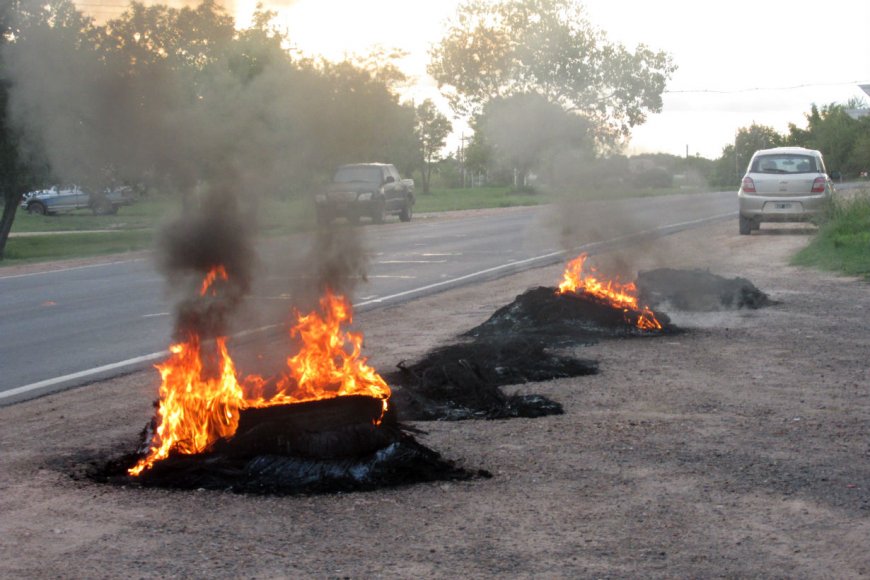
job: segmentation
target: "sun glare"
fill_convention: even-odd
[[[258,0],[234,0],[235,10],[234,18],[237,30],[245,29],[250,27],[252,23],[252,17],[257,5]]]

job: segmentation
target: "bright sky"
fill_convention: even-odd
[[[659,151],[678,155],[697,154],[712,158],[720,156],[722,147],[733,140],[738,128],[757,122],[786,133],[789,121],[803,127],[811,104],[843,103],[853,97],[867,97],[856,85],[870,83],[870,3],[865,0],[808,1],[734,0],[711,2],[676,0],[643,1],[585,0],[589,20],[611,38],[631,48],[640,43],[669,52],[679,67],[669,84],[662,113],[650,116],[646,124],[635,129],[629,152]],[[442,22],[454,13],[460,0],[263,0],[266,7],[277,10],[294,46],[303,52],[338,59],[353,53],[364,53],[374,45],[402,48],[411,53],[406,72],[419,78],[412,96],[418,100],[438,94],[433,81],[424,77],[428,48],[440,39]],[[240,25],[246,26],[257,0],[237,0],[226,3]],[[79,0],[90,3],[102,0]]]

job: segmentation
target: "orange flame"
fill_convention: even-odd
[[[200,296],[205,296],[209,289],[217,278],[227,281],[228,279],[228,275],[224,266],[220,265],[211,269],[202,282],[200,292]],[[212,289],[212,295],[216,295],[216,290]]]
[[[583,252],[580,256],[569,262],[563,275],[563,279],[558,288],[557,293],[562,294],[572,293],[589,295],[622,310],[626,315],[630,312],[639,312],[635,325],[642,330],[661,330],[662,326],[648,306],[638,306],[637,289],[634,283],[621,284],[617,281],[601,281],[591,274],[584,272],[584,265],[588,255]],[[590,272],[594,273],[595,269],[590,267]]]
[[[185,342],[172,345],[166,362],[157,366],[162,378],[156,421],[158,425],[149,444],[148,453],[127,473],[136,476],[173,452],[195,454],[204,452],[219,439],[232,437],[237,429],[241,410],[303,402],[349,395],[365,395],[381,399],[385,414],[391,391],[383,378],[361,357],[362,335],[341,330],[343,324],[352,322],[352,306],[344,297],[327,290],[320,301],[321,313],[313,312],[303,315],[296,311],[297,324],[290,331],[291,337],[298,337],[302,346],[296,355],[288,358],[286,372],[277,380],[274,393],[267,397],[263,394],[268,381],[259,375],[246,376],[240,383],[234,364],[226,346],[226,336],[214,340],[214,351],[204,355],[200,338],[192,334]],[[226,279],[226,271],[221,266],[208,274],[199,293],[204,296],[216,278]]]

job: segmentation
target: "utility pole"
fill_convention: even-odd
[[[738,148],[738,139],[735,135],[735,144],[734,149],[735,163],[736,177],[738,181],[741,179],[739,163]]]
[[[460,138],[460,164],[462,179],[462,187],[465,188],[466,186],[466,169],[465,148],[465,144],[466,140],[471,140],[471,137],[466,137],[463,131]],[[472,187],[473,185],[473,178],[472,180]]]

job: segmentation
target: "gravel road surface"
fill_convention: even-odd
[[[77,476],[93,458],[107,458],[134,450],[141,429],[150,418],[159,376],[152,369],[0,409],[0,577],[126,578],[179,577],[241,578],[320,577],[600,577],[858,577],[870,575],[870,289],[866,281],[787,266],[789,257],[808,242],[813,229],[800,226],[765,227],[753,236],[737,236],[737,224],[728,222],[663,238],[648,244],[594,257],[597,264],[619,263],[639,269],[704,267],[721,276],[744,276],[780,303],[760,310],[667,314],[688,332],[673,336],[607,341],[578,349],[578,356],[600,360],[600,374],[507,388],[512,392],[543,394],[564,404],[565,414],[535,419],[418,423],[420,441],[467,468],[488,470],[494,477],[456,483],[431,483],[374,492],[300,497],[250,496],[208,491],[183,492],[102,485]],[[355,328],[365,334],[364,351],[377,369],[390,369],[401,360],[414,358],[476,324],[531,286],[556,285],[562,268],[556,265],[358,315]]]

